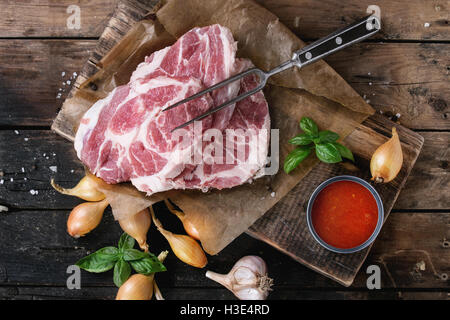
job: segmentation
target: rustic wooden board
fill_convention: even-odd
[[[357,165],[360,169],[359,171],[349,171],[339,164],[331,165],[322,163],[317,166],[287,195],[249,229],[248,233],[272,245],[307,266],[347,286],[351,285],[356,275],[370,250],[370,247],[357,253],[349,254],[336,254],[321,247],[314,239],[308,229],[306,221],[306,208],[310,195],[319,184],[330,177],[345,174],[355,175],[367,180],[371,179],[368,166],[373,151],[391,135],[391,129],[394,123],[379,115],[371,117],[345,138],[344,142],[358,158]],[[397,129],[401,138],[404,161],[403,166],[398,176],[391,183],[375,186],[383,201],[386,220],[419,154],[423,144],[423,138],[413,131],[397,125]]]
[[[306,39],[314,39],[328,34],[330,30],[338,29],[357,19],[365,12],[368,5],[375,4],[380,7],[383,24],[383,30],[375,36],[379,39],[439,40],[449,40],[448,23],[448,4],[444,1],[429,1],[417,0],[403,1],[381,0],[376,1],[368,0],[343,0],[339,1],[331,0],[322,0],[319,5],[316,0],[256,0],[260,4],[280,17],[281,22],[285,24],[301,38]],[[0,10],[4,18],[0,20],[0,37],[97,37],[101,35],[105,24],[113,13],[117,0],[85,0],[81,1],[65,0],[52,1],[47,0],[14,1],[6,0],[0,0]],[[66,12],[68,6],[74,4],[80,6],[82,22],[79,29],[67,29],[66,24],[67,18],[71,15]],[[425,23],[430,23],[429,27],[425,27]]]
[[[332,167],[321,163],[311,172],[283,199],[271,210],[253,226],[249,230],[250,234],[269,243],[307,266],[347,286],[351,284],[369,252],[370,248],[354,254],[346,255],[338,255],[321,248],[314,240],[307,229],[304,216],[305,204],[314,187],[327,178],[347,172],[338,165]],[[74,90],[83,82],[97,71],[97,66],[101,59],[129,29],[136,22],[143,18],[157,1],[134,1],[129,0],[119,2],[118,6],[99,41],[99,45],[94,52],[77,79]],[[346,138],[345,142],[360,159],[359,165],[363,167],[359,173],[351,173],[367,178],[367,162],[375,148],[388,139],[393,123],[381,116],[372,116],[355,130],[351,135]],[[384,203],[386,217],[387,217],[417,158],[423,144],[423,137],[403,127],[397,126],[403,144],[404,156],[404,164],[402,170],[397,179],[387,185],[378,187]],[[57,119],[51,128],[58,132],[64,127],[63,119]]]

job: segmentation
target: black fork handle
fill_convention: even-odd
[[[379,18],[375,15],[371,15],[360,20],[317,41],[295,52],[292,59],[299,68],[321,59],[330,54],[367,38],[378,32],[381,28],[381,23]]]

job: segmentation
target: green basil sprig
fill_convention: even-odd
[[[289,143],[299,146],[287,155],[284,164],[284,172],[289,173],[294,169],[305,159],[310,155],[314,148],[318,159],[326,163],[335,163],[340,162],[344,158],[354,161],[353,153],[347,148],[336,141],[340,138],[338,134],[329,130],[319,131],[317,124],[311,119],[307,117],[303,117],[300,122],[300,127],[304,132],[290,139]]]
[[[119,287],[128,279],[131,274],[131,268],[133,268],[136,272],[147,275],[153,273],[166,271],[165,267],[154,254],[148,252],[144,252],[134,249],[135,241],[132,237],[125,233],[120,238],[118,245],[118,248],[110,246],[101,249],[79,260],[76,265],[89,272],[100,273],[108,271],[114,268],[113,279],[116,286]]]

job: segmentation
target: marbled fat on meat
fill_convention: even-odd
[[[97,101],[83,116],[75,138],[75,147],[78,156],[94,174],[109,183],[131,182],[140,190],[149,194],[174,189],[220,189],[234,187],[261,175],[262,170],[266,163],[270,128],[270,120],[267,103],[262,92],[254,95],[201,120],[201,132],[196,132],[192,124],[186,128],[191,134],[190,144],[182,143],[181,139],[170,131],[175,127],[234,97],[239,93],[247,91],[257,85],[256,77],[246,78],[166,112],[161,112],[164,108],[252,66],[249,60],[235,58],[237,47],[230,31],[219,25],[195,28],[185,34],[173,45],[149,55],[134,71],[128,84],[116,88],[104,99]],[[192,149],[193,145],[203,151],[203,161],[195,162]],[[225,143],[229,130],[239,130],[235,143]],[[223,146],[217,147],[218,136],[211,138],[210,132],[223,135]],[[215,163],[211,160],[214,156],[222,158],[222,163]],[[241,155],[238,150],[246,150]]]

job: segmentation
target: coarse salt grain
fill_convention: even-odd
[[[71,173],[75,173],[74,172],[73,168],[72,170],[70,170]]]
[[[64,77],[66,73],[64,71],[63,73],[62,71],[61,76]]]
[[[1,186],[3,183],[4,185],[4,180],[2,178],[0,181]]]
[[[426,28],[430,27],[430,23],[426,22],[425,24],[424,22],[424,27]]]
[[[21,168],[22,173],[26,172],[25,171],[24,167]]]
[[[10,178],[10,182],[13,182],[15,180],[12,178]]]
[[[57,171],[57,166],[50,166],[49,168],[51,171],[56,173]]]
[[[14,132],[17,136],[19,133],[19,131],[18,130],[14,130]]]
[[[24,141],[29,141],[29,138],[24,138]]]
[[[38,191],[32,189],[29,191],[31,195],[35,195],[38,194]]]
[[[270,195],[271,197],[275,197],[276,193],[274,192],[273,191]]]

